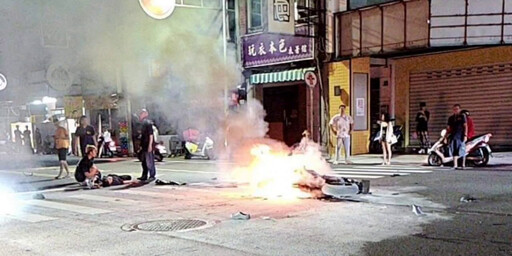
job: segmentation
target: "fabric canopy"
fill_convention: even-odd
[[[277,72],[254,74],[250,76],[250,84],[257,84],[274,83],[294,81],[304,80],[304,74],[308,71],[313,71],[316,69],[312,67],[310,68],[296,69]]]

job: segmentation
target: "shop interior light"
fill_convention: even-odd
[[[42,103],[47,104],[52,103],[56,103],[57,101],[57,99],[52,97],[49,97],[45,96],[44,98],[43,96]]]
[[[173,12],[175,8],[176,2],[175,0],[139,0],[140,5],[146,14],[155,19],[164,19],[170,16]]]

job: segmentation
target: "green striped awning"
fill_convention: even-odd
[[[309,67],[311,68],[296,69],[284,71],[268,73],[254,74],[250,76],[250,83],[254,85],[255,84],[276,83],[293,81],[304,80],[304,74],[308,71],[313,71],[316,69],[313,67]]]

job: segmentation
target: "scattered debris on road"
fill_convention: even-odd
[[[37,193],[32,196],[34,198],[32,199],[43,200],[45,199],[45,196],[41,193]]]
[[[476,201],[476,198],[473,197],[469,195],[465,195],[460,198],[460,202],[462,202],[467,203]]]
[[[250,215],[251,214],[247,214],[242,212],[239,212],[231,214],[231,219],[238,220],[249,220],[251,218]]]
[[[412,212],[419,216],[422,216],[427,215],[422,211],[421,207],[413,204],[412,207]]]
[[[165,185],[178,186],[182,186],[188,184],[186,183],[181,183],[173,181],[170,181],[158,179],[155,181],[155,185]]]

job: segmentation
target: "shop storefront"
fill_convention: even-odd
[[[312,71],[318,74],[313,62],[314,56],[314,39],[310,37],[266,33],[243,36],[243,63],[246,70],[249,74],[247,78],[255,98],[261,101],[267,114],[265,121],[269,123],[268,137],[282,141],[289,145],[296,143],[301,140],[302,134],[305,130],[310,131],[314,140],[318,141],[320,137],[320,121],[319,86],[308,87],[305,82],[305,72]]]

